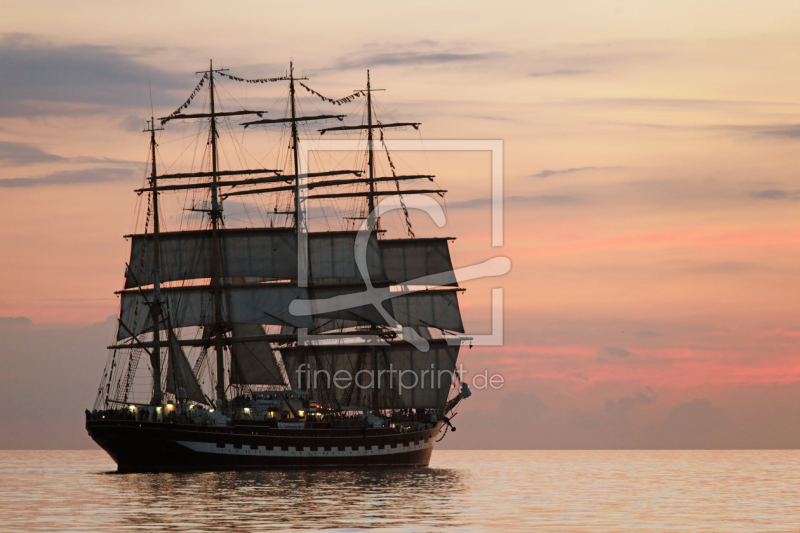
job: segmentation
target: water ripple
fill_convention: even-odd
[[[411,470],[241,472],[114,475],[114,464],[100,451],[0,451],[0,528],[4,531],[238,531],[424,532],[435,531],[618,531],[632,528],[645,531],[800,531],[800,451],[436,451],[430,468]]]

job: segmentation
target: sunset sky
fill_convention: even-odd
[[[431,154],[425,162],[447,194],[448,226],[440,231],[459,238],[451,247],[456,267],[497,255],[509,256],[514,267],[505,277],[467,283],[460,301],[469,332],[489,333],[490,288],[505,288],[505,346],[464,349],[462,361],[469,370],[504,374],[507,385],[499,392],[476,391],[454,422],[460,430],[441,444],[453,448],[799,447],[800,443],[800,320],[795,313],[800,299],[800,89],[800,3],[789,1],[726,1],[656,3],[635,1],[326,3],[220,2],[3,2],[0,23],[0,273],[0,422],[15,430],[0,434],[0,447],[93,447],[82,426],[82,409],[91,405],[113,331],[128,244],[121,236],[135,230],[136,194],[146,169],[151,90],[156,117],[167,115],[186,99],[210,59],[241,77],[281,76],[291,59],[316,90],[339,98],[362,86],[369,67],[383,109],[396,120],[421,122],[423,139],[500,139],[505,149],[505,246],[490,247],[490,160],[487,154]],[[236,97],[259,103],[281,93],[229,85]]]

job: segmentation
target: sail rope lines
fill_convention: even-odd
[[[120,400],[120,392],[123,392],[122,401],[126,403],[130,391],[130,387],[141,356],[141,348],[133,348],[128,358],[128,366],[124,381],[124,391],[120,391],[123,387],[123,381],[120,377],[114,396],[116,400]],[[148,193],[147,202],[147,207],[144,231],[144,237],[140,255],[139,268],[142,275],[145,273],[145,260],[148,230],[152,211],[152,193]],[[133,328],[135,332],[138,325],[139,316],[138,311],[140,302],[142,298],[141,288],[137,294],[136,306],[134,312],[134,321]],[[130,274],[129,269],[134,267],[130,265],[126,267],[125,276],[126,280]]]
[[[405,203],[399,187],[399,181],[395,179],[395,182],[398,193],[399,200],[403,211],[404,212],[408,235],[412,238],[416,238],[415,237],[410,219],[409,212]],[[379,129],[381,143],[386,153],[391,170],[392,176],[396,179],[396,169],[387,146],[384,140],[383,130]],[[377,121],[380,126],[380,121]]]

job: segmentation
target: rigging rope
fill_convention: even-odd
[[[140,262],[139,266],[140,274],[141,275],[134,279],[145,279],[144,276],[146,268],[145,261],[147,241],[148,231],[152,208],[152,192],[148,192],[147,203],[147,210],[140,257]],[[132,331],[136,332],[139,316],[139,304],[143,296],[141,289],[141,287],[139,287],[134,308],[134,319]],[[125,276],[126,280],[130,274],[128,268],[126,268]],[[134,265],[129,265],[129,268],[135,268]]]
[[[402,209],[404,213],[408,234],[411,238],[415,238],[408,210],[404,202],[402,194],[398,194]],[[392,176],[396,178],[396,169],[391,157],[387,146],[384,140],[384,134],[382,129],[379,130],[381,143],[386,153],[391,170]],[[399,181],[395,179],[395,182],[398,193],[400,193]]]

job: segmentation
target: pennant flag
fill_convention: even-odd
[[[301,82],[297,82],[304,88],[311,93],[319,97],[324,101],[328,102],[334,105],[342,105],[342,103],[348,103],[355,98],[363,95],[360,90],[346,97],[336,100],[329,98],[324,96],[318,92],[310,88]]]
[[[289,80],[289,77],[262,78],[264,79],[246,79],[238,77],[228,74],[224,72],[219,72],[220,75],[228,78],[235,81],[250,83],[263,83],[274,82],[278,81]]]
[[[208,77],[208,74],[204,74],[200,81],[184,104],[183,104],[175,111],[160,121],[162,125],[181,113],[182,110],[188,108],[191,102],[198,92],[203,85],[205,81]]]

